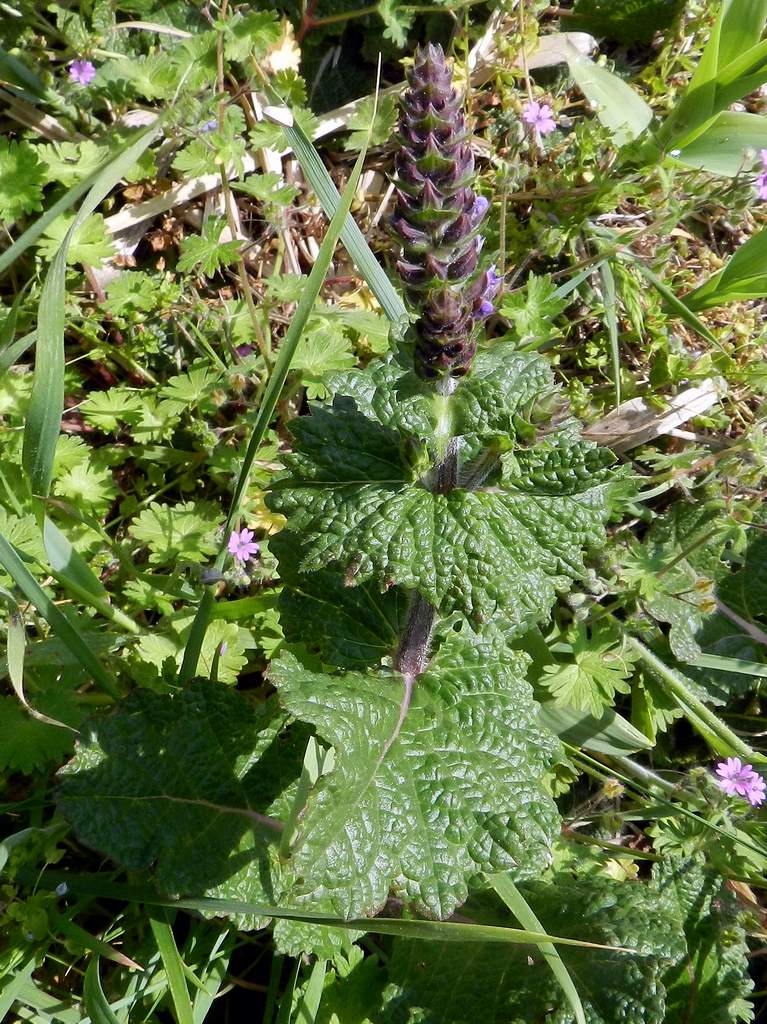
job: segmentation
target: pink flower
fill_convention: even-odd
[[[716,768],[716,774],[721,777],[716,780],[718,786],[729,796],[737,796],[745,798],[754,806],[759,806],[765,799],[766,784],[762,777],[754,770],[750,764],[743,765],[740,758],[735,757],[719,763]]]
[[[527,124],[533,128],[538,136],[542,136],[550,133],[555,130],[557,126],[553,114],[551,107],[547,104],[541,104],[531,99],[523,108],[522,115],[522,120]]]
[[[761,200],[767,200],[767,169],[757,176],[755,183],[757,197]]]
[[[80,85],[85,86],[89,85],[94,79],[96,75],[96,69],[90,61],[86,60],[75,60],[68,66],[68,71],[71,81]]]
[[[244,528],[240,532],[233,531],[229,538],[228,545],[228,552],[233,555],[236,560],[245,563],[258,554],[259,550],[259,545],[253,540],[254,536],[254,531]]]

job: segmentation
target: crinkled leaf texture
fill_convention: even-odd
[[[326,570],[305,574],[299,573],[300,547],[294,534],[283,532],[271,539],[269,545],[271,552],[279,559],[279,576],[283,586],[279,601],[280,621],[286,640],[293,644],[301,644],[322,658],[323,662],[342,668],[360,669],[377,665],[396,648],[407,610],[407,595],[395,587],[382,594],[373,586],[367,583],[355,588],[345,587],[339,574]]]
[[[383,591],[395,584],[419,591],[443,616],[459,610],[477,624],[489,621],[499,612],[507,630],[523,630],[547,615],[557,592],[584,574],[583,550],[603,542],[609,487],[604,455],[563,432],[547,441],[539,457],[519,446],[501,484],[477,490],[457,489],[437,495],[423,483],[429,462],[420,440],[432,424],[430,410],[455,424],[469,407],[485,439],[504,433],[506,445],[513,443],[516,410],[531,407],[548,379],[539,366],[502,345],[483,356],[479,370],[491,379],[491,357],[503,385],[497,388],[498,403],[485,403],[485,385],[473,373],[450,398],[426,398],[419,385],[391,361],[374,370],[370,380],[350,374],[344,376],[353,398],[337,396],[332,407],[314,407],[311,415],[293,421],[294,452],[287,458],[288,472],[276,481],[267,504],[288,518],[288,529],[300,537],[304,555],[299,570],[304,573],[339,565],[352,586],[371,580]]]
[[[329,376],[327,383],[334,395],[352,397],[360,412],[383,425],[430,442],[433,438],[438,419],[447,414],[454,436],[487,438],[497,435],[514,435],[519,427],[533,416],[537,404],[549,399],[556,391],[553,375],[547,363],[538,355],[520,352],[510,343],[497,343],[490,348],[480,348],[473,362],[471,374],[462,380],[449,400],[435,395],[433,384],[421,380],[412,370],[412,358],[400,351],[362,371],[354,370]]]
[[[299,719],[314,724],[318,734],[335,748],[336,765],[311,794],[294,843],[290,868],[297,879],[293,895],[329,901],[341,916],[354,917],[376,912],[392,891],[420,913],[444,919],[467,898],[467,882],[479,872],[513,868],[516,877],[530,877],[548,863],[550,844],[560,825],[556,808],[542,780],[559,746],[539,721],[539,709],[524,678],[527,656],[508,651],[500,640],[477,637],[466,628],[462,633],[449,632],[425,674],[417,679],[410,700],[403,676],[381,674],[328,676],[309,671],[292,655],[284,655],[269,671],[284,706]]]
[[[102,852],[131,870],[143,871],[153,867],[157,886],[168,894],[208,895],[274,904],[278,896],[271,875],[279,832],[269,825],[269,818],[283,818],[289,809],[285,792],[298,776],[307,735],[305,728],[279,735],[286,719],[270,704],[254,705],[224,685],[197,681],[176,696],[140,690],[128,697],[114,713],[86,723],[73,760],[60,771],[58,793],[60,808],[85,844]],[[249,921],[252,928],[264,922]]]
[[[706,870],[700,863],[692,861],[670,862],[655,865],[654,874],[660,891],[674,902],[687,939],[687,951],[683,960],[667,972],[663,980],[668,991],[666,1024],[726,1024],[752,1020],[752,1009],[748,1001],[753,985],[748,972],[748,947],[736,897],[725,885],[720,875]]]
[[[672,904],[659,899],[656,886],[594,877],[578,881],[560,875],[553,883],[531,883],[519,888],[548,933],[632,949],[632,954],[558,946],[558,950],[580,995],[588,1024],[663,1024],[666,994],[661,980],[664,968],[681,960],[685,944]],[[391,961],[386,1004],[375,1024],[474,1024],[478,1019],[487,1024],[573,1024],[574,1015],[545,960],[532,948],[509,947],[500,952],[480,943],[426,943],[397,939]]]

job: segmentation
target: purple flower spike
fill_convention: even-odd
[[[556,124],[551,107],[547,104],[541,104],[531,99],[523,108],[522,115],[522,120],[531,127],[533,128],[538,136],[542,136],[550,133],[556,129]]]
[[[414,64],[408,75],[408,88],[403,97],[399,121],[399,151],[394,159],[398,178],[397,205],[390,227],[400,246],[401,257],[396,263],[409,301],[419,317],[416,327],[415,368],[422,378],[460,377],[468,372],[476,349],[476,306],[482,302],[487,285],[486,274],[479,270],[479,256],[485,239],[478,231],[490,205],[485,197],[477,196],[471,187],[474,176],[474,160],[460,98],[452,85],[452,74],[441,47],[432,45],[416,51]]]
[[[96,76],[96,69],[90,60],[75,60],[69,64],[68,71],[70,80],[75,83],[83,86],[87,86],[93,81]]]
[[[227,551],[239,562],[246,563],[258,554],[259,550],[259,545],[253,540],[254,536],[254,531],[244,528],[240,531],[233,531],[229,538]]]
[[[740,758],[733,757],[717,764],[716,773],[719,777],[716,781],[718,786],[729,796],[738,796],[746,799],[754,806],[759,806],[764,802],[767,788],[764,779],[754,770],[750,764],[743,765]]]

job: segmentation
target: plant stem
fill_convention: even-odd
[[[435,618],[435,607],[417,591],[413,593],[395,659],[395,667],[411,682],[425,671],[428,665],[432,632]],[[444,454],[438,456],[429,475],[431,490],[437,494],[446,494],[457,486],[459,461],[459,440],[451,436],[444,444]],[[445,398],[455,389],[456,381],[452,378],[447,378],[436,387]]]
[[[434,606],[416,591],[412,596],[395,661],[395,668],[406,677],[416,677],[424,672],[428,663],[431,638],[435,615]]]
[[[763,756],[755,751],[739,737],[716,715],[692,693],[681,678],[648,648],[633,636],[626,635],[626,641],[637,652],[648,667],[664,684],[692,724],[720,753],[728,756],[737,755],[752,760],[763,760]]]

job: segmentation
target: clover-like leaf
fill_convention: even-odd
[[[289,866],[296,879],[293,895],[331,901],[338,913],[348,918],[371,913],[382,906],[391,890],[428,916],[447,917],[467,898],[467,882],[480,872],[509,868],[520,878],[536,872],[548,861],[550,843],[559,826],[556,808],[542,780],[559,746],[539,721],[539,709],[524,678],[527,656],[509,651],[496,636],[481,638],[466,630],[461,634],[450,631],[428,669],[411,688],[398,674],[326,676],[307,670],[291,655],[285,655],[269,669],[283,705],[298,718],[314,725],[320,737],[335,749],[335,768],[318,782],[301,819]]]
[[[446,494],[433,494],[418,476],[428,465],[418,444],[409,444],[394,430],[384,427],[337,399],[333,409],[320,407],[293,423],[294,453],[286,458],[290,472],[276,481],[267,504],[288,518],[288,529],[300,535],[304,550],[301,572],[323,569],[331,562],[343,567],[348,585],[374,580],[383,591],[393,584],[417,590],[444,615],[459,610],[480,624],[500,612],[508,629],[525,629],[548,613],[557,591],[584,574],[583,548],[601,543],[607,510],[607,484],[601,471],[593,484],[577,472],[566,473],[562,463],[569,451],[574,468],[583,465],[583,448],[574,441],[559,450],[559,494],[555,474],[541,487],[533,477],[513,479],[513,491],[496,488],[478,491],[456,489]]]
[[[175,696],[139,690],[130,695],[113,714],[92,720],[85,726],[73,760],[60,771],[58,804],[82,841],[135,872],[153,868],[160,890],[172,894],[212,895],[273,904],[276,895],[270,873],[281,818],[288,814],[285,791],[298,776],[307,733],[278,735],[285,722],[271,704],[253,705],[225,685],[197,682]]]

